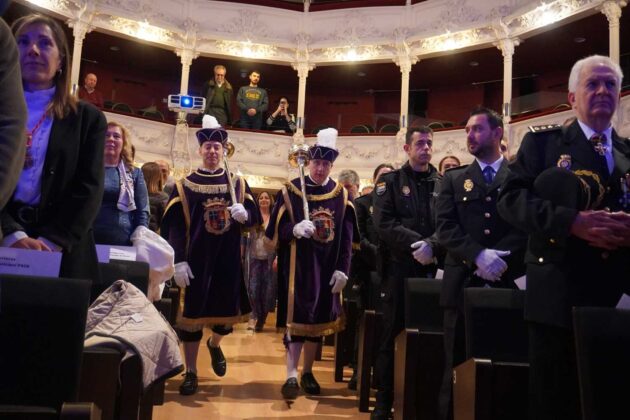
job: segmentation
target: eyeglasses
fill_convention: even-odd
[[[286,105],[288,102],[284,101],[280,101],[280,104]]]

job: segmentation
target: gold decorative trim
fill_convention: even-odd
[[[316,337],[328,335],[344,330],[346,325],[345,313],[343,313],[335,320],[327,323],[319,324],[300,324],[292,323],[287,325],[288,330],[291,335],[299,336]]]
[[[272,249],[275,249],[277,245],[278,241],[279,229],[280,221],[285,212],[286,208],[283,204],[279,209],[275,222],[274,236],[272,240],[269,240],[269,238],[265,237],[265,244]]]
[[[295,281],[296,259],[296,241],[297,240],[293,239],[290,244],[290,263],[288,295],[287,316],[287,329],[291,325],[293,318],[294,311],[295,287]]]
[[[360,244],[361,243],[354,242],[354,241],[353,239],[352,248],[353,250],[358,251],[361,249]]]
[[[311,194],[307,194],[307,201],[322,201],[331,199],[339,195],[344,189],[343,185],[337,182],[334,189],[328,193],[316,195]],[[293,183],[289,182],[285,184],[291,192],[295,194],[300,198],[302,198],[302,193]]]
[[[292,206],[289,195],[288,196],[288,191],[284,185],[281,189],[284,201],[284,205],[289,215],[291,223],[294,224],[296,223],[294,217]],[[280,220],[278,217],[278,221]]]
[[[198,184],[191,181],[187,179],[184,179],[184,186],[192,191],[196,193],[207,194],[220,194],[228,192],[228,188],[227,184],[207,185]]]
[[[231,325],[243,322],[247,322],[249,318],[249,313],[237,315],[229,317],[214,317],[192,318],[183,317],[183,313],[185,300],[186,288],[181,289],[179,307],[176,319],[176,327],[186,331],[193,330],[190,332],[198,331],[198,329],[193,329],[192,327],[215,325]]]
[[[176,197],[169,201],[169,202],[167,205],[167,206],[164,211],[164,216],[172,206],[182,201],[180,197]]]

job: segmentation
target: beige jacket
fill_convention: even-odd
[[[183,370],[183,364],[179,349],[177,336],[175,332],[153,305],[140,290],[131,284],[119,279],[100,295],[89,308],[86,326],[86,347],[93,345],[103,345],[112,339],[122,344],[128,355],[135,353],[140,355],[143,368],[143,383],[145,389],[157,380],[170,378]]]

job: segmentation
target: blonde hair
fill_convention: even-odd
[[[54,77],[55,94],[52,101],[49,105],[47,111],[53,114],[55,118],[60,119],[64,118],[71,112],[77,112],[77,99],[70,92],[70,54],[68,42],[64,31],[60,24],[50,17],[38,14],[31,14],[17,19],[12,25],[12,30],[15,37],[19,36],[22,30],[27,26],[35,24],[44,24],[50,28],[61,58],[61,65]]]
[[[109,121],[107,124],[107,128],[112,127],[119,127],[122,133],[123,144],[120,157],[123,161],[128,171],[133,169],[133,155],[132,144],[130,138],[130,134],[128,130],[124,126],[117,122],[113,121]]]

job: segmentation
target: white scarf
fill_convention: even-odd
[[[117,167],[120,180],[120,190],[117,205],[118,209],[124,212],[128,212],[136,210],[134,194],[134,186],[133,179],[130,173],[127,172],[123,159],[121,159]]]

